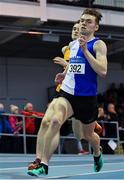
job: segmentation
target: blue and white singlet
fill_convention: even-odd
[[[95,71],[92,68],[85,56],[79,45],[79,41],[77,39],[73,44],[70,49],[70,56],[69,67],[66,75],[65,78],[62,83],[61,89],[66,92],[73,95],[78,96],[96,96],[97,92],[97,75]],[[96,57],[96,55],[93,49],[94,43],[98,40],[100,40],[97,38],[95,38],[88,42],[87,41],[87,46],[90,53],[95,57]]]

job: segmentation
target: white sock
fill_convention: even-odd
[[[40,162],[44,164],[47,166],[48,166],[48,164],[42,161]]]

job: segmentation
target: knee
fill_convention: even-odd
[[[61,123],[60,123],[58,118],[54,117],[53,117],[51,121],[50,126],[54,129],[60,129],[61,125]]]

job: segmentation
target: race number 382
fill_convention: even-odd
[[[85,64],[74,63],[70,63],[72,64],[69,64],[69,70],[67,70],[71,73],[78,74],[85,74]]]

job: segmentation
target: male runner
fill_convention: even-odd
[[[44,174],[44,175],[48,174],[48,165],[50,156],[55,150],[58,145],[59,141],[59,132],[62,125],[69,117],[73,115],[82,122],[83,127],[83,131],[85,139],[90,143],[93,148],[94,154],[94,169],[97,173],[102,168],[103,164],[102,154],[100,151],[100,139],[98,135],[94,131],[95,125],[95,121],[97,117],[97,102],[96,98],[97,92],[97,74],[101,76],[105,76],[107,72],[107,57],[106,59],[107,50],[106,46],[104,42],[98,38],[94,36],[95,31],[97,31],[99,27],[99,22],[102,16],[99,12],[93,9],[86,9],[81,16],[80,21],[80,36],[75,42],[71,48],[69,65],[63,73],[59,73],[56,77],[56,83],[62,83],[61,90],[61,97],[54,99],[50,104],[48,108],[42,121],[37,140],[38,141],[38,145],[42,151],[42,160],[40,165],[35,169],[28,171],[28,174],[37,176]]]

